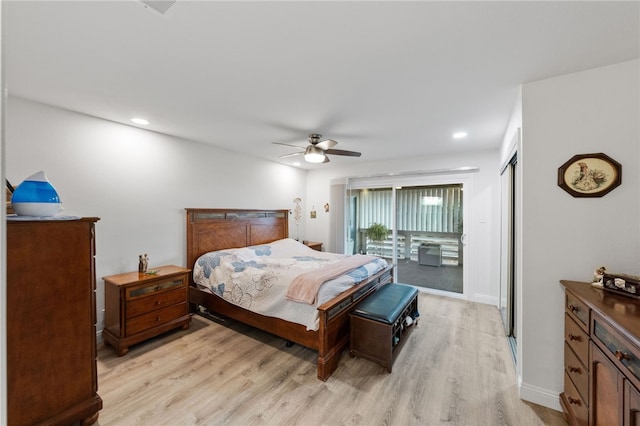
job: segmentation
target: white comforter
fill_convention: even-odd
[[[207,253],[198,258],[194,266],[194,281],[198,286],[211,292],[238,306],[268,316],[276,317],[303,325],[309,330],[317,330],[319,326],[319,319],[317,307],[358,283],[383,269],[387,264],[385,260],[378,258],[372,262],[355,269],[345,275],[326,282],[319,289],[316,306],[287,300],[285,296],[290,282],[300,274],[338,261],[347,255],[316,251],[292,239],[283,239],[268,244],[236,249],[230,249]]]

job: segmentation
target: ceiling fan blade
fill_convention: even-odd
[[[322,162],[323,164],[326,163],[330,162],[330,161],[329,157],[325,155],[324,157],[325,157],[324,161]]]
[[[325,152],[326,154],[339,155],[345,156],[360,157],[362,153],[358,152],[345,150],[333,149],[326,149]]]
[[[286,158],[295,156],[303,154],[304,152],[301,151],[301,152],[292,153],[279,156],[279,158]]]
[[[300,149],[304,149],[304,147],[303,146],[295,145],[287,143],[277,142],[272,142],[272,144],[276,144],[281,145],[288,146]]]
[[[331,149],[329,148],[331,148],[336,145],[337,145],[337,142],[331,139],[327,139],[323,141],[316,144],[314,145],[323,150]]]

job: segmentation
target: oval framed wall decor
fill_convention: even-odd
[[[559,167],[558,172],[558,185],[568,193],[575,197],[602,197],[620,185],[622,168],[620,163],[603,153],[593,153],[576,155]]]

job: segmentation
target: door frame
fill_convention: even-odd
[[[502,319],[507,337],[517,338],[517,293],[516,283],[517,233],[516,223],[517,219],[517,206],[516,199],[518,195],[517,190],[517,153],[514,153],[501,172],[501,217],[500,230],[501,234],[500,251],[501,258],[500,265],[500,284],[499,309],[503,314]]]

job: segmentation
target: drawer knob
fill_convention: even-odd
[[[574,335],[570,333],[568,335],[569,340],[572,341],[581,341],[581,339],[579,335]]]
[[[572,404],[576,405],[580,405],[580,401],[579,399],[575,399],[571,397],[569,397],[567,398],[569,403]]]
[[[574,373],[580,373],[581,371],[579,367],[568,366],[568,368],[569,372]]]
[[[573,306],[575,305],[570,304],[568,307],[571,312],[576,313],[580,311],[579,307],[577,306]]]
[[[621,352],[620,350],[616,350],[615,353],[614,352],[616,358],[621,361],[626,360],[630,360],[631,358],[629,354]]]

